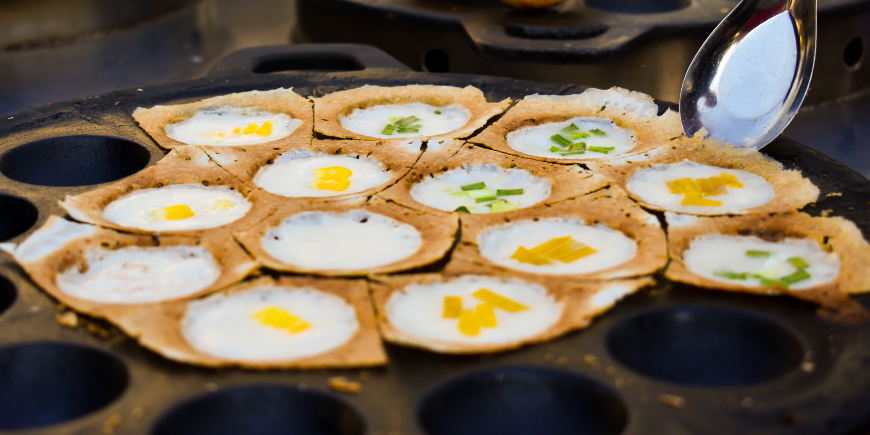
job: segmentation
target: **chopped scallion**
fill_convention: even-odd
[[[470,214],[470,213],[469,209],[465,206],[461,206],[457,208],[453,211],[456,212]]]
[[[440,111],[436,110],[434,113],[437,115],[441,115],[443,113]]]
[[[520,189],[497,189],[497,196],[519,195],[523,195],[524,191],[521,187]]]
[[[485,197],[475,198],[475,202],[478,203],[479,203],[498,200],[496,196],[487,196],[489,197]]]
[[[615,147],[602,147],[590,146],[592,147],[588,147],[588,151],[595,152],[607,154],[608,153],[615,150]]]
[[[564,156],[580,154],[585,154],[585,151],[581,150],[577,150],[579,151],[575,151],[563,152],[559,154],[563,156]]]
[[[572,139],[576,140],[586,138],[587,138],[591,135],[587,132],[576,132],[574,133],[569,133],[568,136]]]
[[[491,213],[498,213],[515,210],[518,205],[510,203],[505,200],[499,200],[490,205],[490,209]]]
[[[486,188],[485,182],[479,182],[477,183],[471,184],[469,185],[461,186],[461,190],[464,191],[476,190]]]
[[[382,134],[385,135],[392,135],[394,131],[394,126],[391,124],[389,124],[383,129]]]
[[[549,149],[549,151],[554,152],[558,152],[562,151],[562,148],[555,146],[551,146]]]
[[[478,189],[465,192],[469,198],[474,199],[483,197],[487,197],[496,195],[496,192],[487,188],[482,189]]]
[[[747,279],[747,273],[738,273],[730,272],[724,271],[726,272],[714,272],[714,275],[720,277],[733,280],[743,280]]]
[[[784,287],[788,287],[788,285],[801,281],[806,280],[810,278],[810,274],[803,269],[800,269],[789,275],[781,277],[779,281],[784,284]]]
[[[770,252],[764,251],[747,250],[745,254],[749,257],[758,258],[766,258],[770,256]]]
[[[592,129],[588,131],[593,134],[603,136],[607,134],[603,131],[599,129]]]
[[[573,123],[568,126],[562,129],[561,132],[566,133],[573,132],[579,130],[579,128]]]
[[[551,140],[561,146],[564,147],[570,146],[572,142],[564,137],[558,134],[551,136]]]
[[[809,264],[805,262],[802,258],[798,257],[792,257],[788,259],[788,262],[798,269],[804,269],[809,267]]]
[[[586,151],[586,143],[584,142],[579,142],[577,143],[572,144],[568,147],[567,151]]]

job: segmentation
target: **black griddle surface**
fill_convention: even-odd
[[[199,434],[250,433],[436,435],[539,433],[644,434],[863,434],[870,430],[870,325],[846,326],[817,317],[814,306],[785,297],[767,297],[703,290],[657,277],[658,284],[626,299],[587,328],[549,342],[494,355],[452,356],[388,345],[389,366],[368,370],[258,371],[204,369],[167,361],[99,321],[84,320],[109,331],[108,337],[63,327],[56,322],[57,304],[35,286],[6,252],[0,255],[0,430],[36,426],[37,434]],[[412,72],[377,50],[355,45],[301,45],[257,48],[233,53],[202,79],[124,90],[20,112],[0,123],[0,236],[17,243],[52,214],[65,215],[56,202],[66,195],[81,193],[115,180],[155,162],[166,154],[129,116],[135,108],[177,103],[234,92],[290,87],[303,96],[316,96],[363,85],[436,84],[479,87],[490,101],[534,94],[572,94],[585,88],[479,76]],[[870,233],[870,182],[844,165],[781,136],[763,152],[810,178],[823,191],[819,201],[803,210],[812,215],[843,216],[857,223],[866,238]],[[327,379],[338,374],[363,383],[363,393],[345,396],[327,389]]]

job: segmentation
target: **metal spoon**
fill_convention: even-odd
[[[808,90],[814,64],[816,47],[816,0],[743,0],[725,18],[707,39],[691,63],[683,82],[680,98],[680,114],[684,131],[690,138],[703,127],[715,138],[743,148],[762,148],[782,132],[797,112]]]

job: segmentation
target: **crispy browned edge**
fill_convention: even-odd
[[[457,261],[474,263],[491,274],[510,275],[525,279],[539,277],[553,279],[596,280],[622,278],[645,275],[650,275],[663,268],[667,262],[667,244],[665,234],[655,217],[642,209],[633,202],[617,186],[613,186],[586,195],[550,205],[521,210],[513,214],[502,216],[502,214],[484,215],[477,219],[467,220],[460,216],[462,227],[460,243],[454,251],[445,269],[447,273],[454,269]],[[523,221],[557,217],[566,218],[578,218],[591,225],[596,223],[608,226],[623,233],[637,243],[637,255],[623,264],[592,272],[580,274],[537,274],[511,269],[494,263],[480,254],[478,242],[479,236],[488,229]],[[655,220],[655,224],[650,224],[650,219]]]
[[[575,165],[556,165],[523,158],[485,149],[479,146],[465,144],[452,156],[447,153],[429,155],[425,153],[411,171],[397,183],[382,192],[377,196],[408,207],[432,213],[451,214],[455,213],[437,209],[420,203],[413,199],[410,194],[412,187],[425,179],[459,167],[475,164],[494,164],[506,169],[524,169],[536,176],[549,179],[551,186],[551,193],[549,197],[537,205],[551,204],[607,187],[611,182],[601,175],[595,174]],[[475,219],[480,215],[471,214],[462,216],[464,220]],[[518,210],[506,212],[498,215],[511,215],[527,208],[522,208]]]
[[[729,214],[764,214],[794,211],[812,202],[816,201],[819,195],[819,189],[808,179],[802,176],[799,170],[786,170],[780,162],[768,158],[756,150],[748,149],[738,149],[726,144],[721,145],[708,140],[695,142],[695,146],[684,146],[675,144],[669,147],[659,148],[643,156],[619,158],[605,161],[591,161],[586,163],[590,170],[608,177],[627,192],[636,201],[644,207],[655,210],[668,211],[659,205],[648,203],[627,189],[626,185],[629,178],[638,170],[660,164],[668,164],[688,160],[707,165],[746,171],[762,177],[772,185],[775,191],[775,197],[768,203]],[[720,215],[724,213],[712,211],[704,215]],[[689,213],[682,211],[675,211],[679,213]],[[680,142],[686,139],[674,141]]]
[[[655,282],[650,278],[644,278],[594,283],[582,283],[538,278],[534,279],[525,278],[521,280],[543,286],[558,301],[564,304],[562,317],[548,329],[534,336],[513,342],[501,344],[484,344],[478,345],[434,340],[409,334],[393,326],[385,314],[385,306],[392,294],[399,291],[412,284],[426,284],[434,282],[445,282],[460,275],[434,274],[378,276],[370,284],[372,299],[375,305],[378,327],[384,340],[391,343],[443,353],[454,354],[493,353],[514,349],[531,344],[547,341],[572,331],[585,328],[591,323],[593,318],[607,311],[613,304],[597,307],[588,306],[591,299],[596,293],[615,285],[627,285],[630,289],[629,294]],[[471,275],[485,274],[485,271],[470,264],[466,274]],[[497,276],[496,279],[512,279]]]
[[[836,282],[787,293],[798,298],[828,306],[840,305],[848,293],[864,293],[870,291],[870,275],[864,272],[870,261],[870,246],[854,223],[841,217],[823,218],[810,216],[804,213],[790,213],[780,215],[764,216],[719,217],[715,218],[699,217],[689,225],[670,225],[668,229],[669,254],[671,261],[664,275],[670,279],[701,287],[760,294],[771,294],[770,290],[762,286],[748,287],[712,280],[689,271],[682,261],[682,256],[694,238],[706,234],[753,236],[772,241],[786,238],[814,239],[824,248],[837,253],[841,263],[840,273]]]
[[[285,113],[296,119],[302,120],[302,124],[287,137],[261,144],[246,146],[281,146],[292,142],[296,138],[311,138],[313,126],[313,113],[311,101],[293,92],[292,88],[286,89],[282,88],[268,91],[253,91],[237,93],[214,97],[191,103],[163,106],[159,105],[148,109],[138,108],[133,112],[133,116],[139,124],[161,147],[170,148],[189,145],[168,137],[164,129],[166,125],[183,121],[193,116],[199,111],[204,109],[234,107],[243,108],[254,107],[274,113]]]
[[[338,296],[353,306],[356,311],[360,327],[354,336],[341,346],[317,355],[287,360],[267,361],[246,361],[232,360],[207,354],[198,350],[188,343],[183,334],[182,326],[190,300],[177,301],[145,306],[128,307],[111,315],[109,319],[126,333],[139,341],[141,345],[169,359],[190,364],[215,367],[236,366],[253,369],[314,369],[379,366],[386,364],[387,360],[376,326],[373,308],[370,302],[365,281],[282,276],[278,279],[263,277],[242,283],[221,291],[228,294],[241,292],[262,286],[308,287]]]
[[[458,104],[468,109],[473,116],[462,128],[440,135],[423,137],[424,141],[432,139],[458,139],[467,137],[486,124],[488,119],[503,112],[510,105],[510,99],[492,103],[486,102],[483,92],[472,86],[461,88],[450,86],[428,85],[409,85],[392,87],[366,86],[332,93],[320,98],[314,98],[315,130],[330,137],[369,140],[380,140],[373,137],[363,135],[346,130],[341,124],[340,119],[359,107],[363,109],[374,106],[388,104],[426,103],[435,106],[446,106],[452,104]]]
[[[273,211],[274,205],[265,200],[265,195],[253,189],[217,165],[197,146],[183,146],[174,149],[156,164],[116,183],[74,196],[67,195],[60,204],[72,218],[79,221],[128,232],[151,234],[156,232],[138,228],[126,227],[107,220],[101,214],[110,203],[138,190],[156,188],[172,185],[189,184],[212,186],[226,186],[239,192],[251,202],[252,207],[246,215],[235,221],[220,227],[196,230],[164,231],[159,233],[164,235],[213,236],[220,232],[229,233],[246,229],[261,221]]]
[[[444,257],[454,244],[458,227],[458,219],[451,215],[427,213],[377,199],[362,204],[354,201],[311,204],[303,207],[297,204],[281,207],[275,213],[260,224],[244,232],[235,234],[236,239],[256,258],[269,268],[274,270],[327,276],[363,276],[371,274],[389,273],[411,269],[432,263]],[[270,229],[280,224],[284,219],[300,213],[316,211],[321,212],[341,213],[355,209],[359,209],[382,215],[413,226],[419,231],[422,239],[421,247],[411,256],[389,264],[365,269],[340,269],[318,270],[305,268],[301,266],[285,263],[268,254],[262,247],[260,241]]]
[[[194,294],[185,296],[180,299],[188,299],[208,294],[240,281],[257,268],[258,264],[239,246],[230,238],[219,239],[203,237],[197,238],[179,236],[151,236],[120,233],[110,229],[98,228],[92,236],[74,239],[68,242],[61,248],[33,262],[20,262],[22,267],[36,284],[61,303],[87,315],[104,318],[112,316],[115,312],[129,308],[131,304],[120,304],[102,303],[79,298],[63,292],[56,284],[56,276],[71,268],[79,268],[84,267],[87,253],[93,248],[116,249],[131,246],[147,247],[168,246],[201,246],[210,251],[221,268],[221,275],[212,285]],[[59,216],[51,216],[42,228],[50,227]],[[141,306],[160,304],[155,303],[135,304]]]
[[[670,141],[683,135],[679,114],[670,109],[660,116],[645,118],[630,112],[626,113],[605,106],[603,111],[601,106],[590,101],[579,101],[561,96],[550,96],[559,98],[554,100],[529,99],[525,98],[512,107],[497,121],[488,127],[484,131],[468,140],[473,143],[478,143],[498,151],[526,158],[554,163],[570,164],[600,159],[579,158],[561,159],[531,155],[514,149],[507,144],[506,136],[513,131],[528,127],[563,121],[578,117],[594,117],[613,120],[617,126],[631,130],[635,133],[636,146],[619,156],[633,155],[646,152],[655,148],[668,145]]]
[[[226,170],[249,185],[257,189],[264,195],[270,198],[270,202],[277,204],[291,202],[297,203],[341,201],[349,198],[369,196],[381,191],[395,183],[412,169],[421,152],[412,152],[402,147],[401,141],[390,140],[380,141],[338,140],[315,140],[306,142],[299,141],[292,146],[263,148],[221,147],[202,147],[208,155]],[[379,161],[383,164],[384,168],[390,171],[391,179],[385,183],[360,192],[326,197],[302,197],[290,198],[268,192],[257,186],[253,181],[258,171],[263,167],[271,164],[282,154],[286,152],[304,149],[317,153],[336,155],[367,156]]]

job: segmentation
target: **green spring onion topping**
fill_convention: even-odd
[[[589,132],[596,135],[603,136],[607,134],[603,131],[599,129],[590,129]]]
[[[788,287],[788,285],[801,281],[809,279],[810,275],[803,269],[799,269],[791,274],[780,278],[779,281],[785,284],[783,287]]]
[[[409,117],[395,117],[389,118],[393,123],[386,126],[382,132],[385,135],[392,135],[394,131],[401,134],[404,133],[418,133],[421,125],[415,123],[421,120],[415,116],[411,116]]]
[[[756,258],[766,258],[770,256],[770,252],[764,251],[759,251],[749,250],[747,251],[746,252],[746,256]]]
[[[567,151],[586,151],[586,143],[584,142],[579,142],[577,143],[572,144],[568,147]]]
[[[461,186],[461,190],[464,191],[477,190],[486,188],[485,182],[479,182],[477,183],[471,184],[469,185]]]
[[[496,196],[488,196],[486,197],[475,198],[475,202],[478,203],[479,203],[498,200]]]
[[[461,206],[457,208],[453,211],[456,212],[470,214],[470,213],[469,209],[465,206]]]
[[[436,110],[434,113],[437,115],[441,115],[443,113],[440,111]]]
[[[587,132],[581,132],[577,133],[569,133],[567,136],[575,140],[586,138],[587,138],[591,135]]]
[[[558,134],[551,136],[551,140],[561,146],[564,147],[571,146],[572,142],[564,137]]]
[[[714,275],[720,277],[733,280],[743,280],[747,279],[747,273],[720,272],[715,272]]]
[[[580,154],[585,154],[585,151],[581,150],[577,150],[579,151],[574,151],[564,152],[558,153],[563,156],[564,156]]]
[[[490,209],[491,213],[498,213],[515,210],[517,207],[517,205],[508,202],[502,199],[497,201],[490,205]]]
[[[594,152],[602,153],[606,154],[610,152],[615,150],[615,147],[599,147],[593,146],[588,148],[589,151]]]
[[[555,146],[551,146],[549,149],[549,151],[554,152],[558,152],[562,150],[562,148]]]
[[[524,191],[521,187],[520,189],[497,189],[497,196],[519,195],[523,195]]]
[[[394,126],[391,124],[389,124],[383,129],[382,134],[385,135],[392,135],[394,131]]]
[[[809,267],[809,264],[805,262],[802,258],[798,257],[792,257],[787,260],[787,261],[792,264],[795,268],[800,269],[804,269]]]
[[[579,128],[573,123],[568,126],[562,129],[561,132],[566,133],[567,133],[573,132],[579,130]]]

